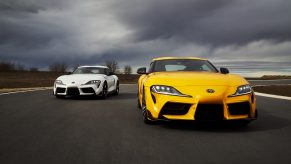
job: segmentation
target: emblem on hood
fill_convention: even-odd
[[[209,93],[213,93],[216,92],[212,89],[207,89],[206,91]]]
[[[75,84],[75,82],[72,82],[72,84]]]

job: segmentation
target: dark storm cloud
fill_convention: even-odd
[[[145,1],[130,1],[130,3],[122,3],[124,8],[129,7],[125,10],[121,10],[118,15],[121,20],[126,23],[126,25],[135,30],[135,38],[139,41],[158,39],[165,39],[174,38],[181,41],[215,45],[242,44],[257,40],[272,40],[283,41],[291,39],[291,21],[290,17],[291,13],[291,1],[285,0],[254,0],[250,1],[240,0],[217,0],[213,1],[199,0],[149,0]]]
[[[25,1],[9,0],[1,0],[0,3],[0,9],[2,13],[5,12],[13,11],[17,13],[18,12],[27,12],[36,13],[38,10],[44,8],[35,3],[31,3],[34,1]]]
[[[60,38],[65,37],[62,35],[66,29],[62,29],[51,22],[45,22],[40,19],[46,19],[41,17],[37,18],[39,12],[56,7],[57,5],[55,0],[51,0],[49,4],[44,0],[28,0],[24,1],[14,0],[0,0],[0,45],[14,45],[18,49],[23,49],[28,50],[31,48],[45,46],[52,40],[56,38]]]
[[[29,66],[34,65],[44,67],[52,63],[60,61],[73,65],[78,64],[102,64],[107,60],[117,59],[121,65],[128,64],[134,66],[147,65],[152,57],[167,56],[194,56],[207,58],[218,63],[232,66],[232,64],[239,66],[246,61],[252,60],[252,65],[267,66],[261,62],[269,62],[272,67],[279,65],[288,65],[291,61],[291,18],[291,0],[216,0],[212,1],[206,0],[76,0],[0,0],[0,60],[9,60],[23,63]]]

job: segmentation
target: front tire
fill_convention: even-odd
[[[141,107],[142,111],[142,115],[144,123],[150,125],[155,123],[157,121],[150,120],[148,116],[146,105],[145,97],[144,88],[143,90],[142,105]]]
[[[106,99],[108,94],[108,88],[106,80],[103,85],[102,94],[101,92],[101,97],[102,99]]]
[[[119,81],[117,81],[116,86],[116,88],[114,92],[114,95],[118,95],[119,93]]]
[[[139,91],[139,86],[138,88],[138,92],[137,97],[138,95],[137,100],[137,107],[140,109],[142,109],[140,102],[139,96],[140,98]]]

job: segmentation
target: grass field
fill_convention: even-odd
[[[23,90],[23,88],[44,87],[52,87],[54,82],[57,77],[63,74],[64,73],[44,72],[30,72],[24,71],[20,72],[14,71],[12,72],[0,72],[0,92],[4,92],[11,91],[11,89],[15,90]],[[291,96],[291,85],[285,85],[283,86],[260,86],[254,87],[254,91],[259,92],[273,94],[285,96]],[[133,74],[127,75],[121,74],[116,76],[120,77],[119,78],[121,84],[137,83],[138,79],[140,75]],[[254,78],[257,79],[267,80],[274,79],[291,79],[291,76],[264,76],[260,78]],[[247,78],[250,79],[255,79],[253,78]]]
[[[24,71],[20,72],[15,71],[17,72],[0,72],[0,89],[7,88],[21,88],[42,87],[52,87],[54,82],[57,77],[63,74],[64,73],[44,72],[28,72]],[[137,83],[137,81],[139,77],[139,75],[117,75],[119,78],[121,84],[124,83]]]

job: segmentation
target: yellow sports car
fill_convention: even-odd
[[[247,123],[257,118],[256,101],[255,95],[249,83],[242,77],[238,75],[230,74],[227,68],[220,68],[220,71],[212,64],[208,60],[199,58],[189,57],[163,57],[154,59],[151,63],[148,72],[145,67],[137,69],[137,73],[142,75],[138,81],[138,106],[142,109],[143,117],[145,123],[151,123],[158,120],[240,120],[240,122]]]

